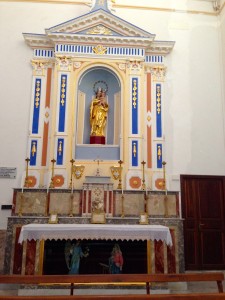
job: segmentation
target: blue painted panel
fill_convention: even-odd
[[[157,145],[157,168],[160,168],[158,169],[162,168],[162,144],[160,143],[158,144]]]
[[[40,107],[41,91],[41,80],[40,78],[36,78],[35,81],[34,98],[33,114],[32,127],[32,134],[38,134],[39,124]]]
[[[156,84],[156,136],[158,137],[162,137],[162,107],[161,90],[161,84]]]
[[[63,165],[63,161],[64,147],[64,139],[58,139],[57,146],[57,159],[56,164],[59,165]]]
[[[31,140],[30,153],[30,166],[36,166],[37,150],[38,145],[38,141],[36,140]]]
[[[64,132],[65,130],[65,120],[66,108],[66,104],[67,86],[67,75],[61,75],[60,91],[60,95],[59,112],[59,118],[58,131],[60,132]]]
[[[132,166],[138,166],[138,141],[136,140],[134,141],[132,141]]]
[[[132,78],[132,134],[138,134],[138,99],[138,84],[139,86],[138,78]]]

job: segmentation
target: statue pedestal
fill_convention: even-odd
[[[90,136],[90,144],[101,144],[105,145],[105,137],[103,136]]]

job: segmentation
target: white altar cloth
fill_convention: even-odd
[[[164,241],[168,245],[172,245],[172,240],[170,232],[168,227],[159,225],[145,225],[103,224],[37,224],[30,224],[22,226],[22,227],[18,242],[21,243],[27,240],[56,240],[79,239],[102,240],[151,240]]]

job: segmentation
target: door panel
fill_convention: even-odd
[[[182,216],[184,219],[184,236],[185,262],[187,270],[200,270],[225,269],[225,246],[224,242],[225,204],[224,198],[225,184],[225,177],[221,176],[207,176],[185,175],[181,175],[181,192],[182,212]]]

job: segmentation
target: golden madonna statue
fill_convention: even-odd
[[[92,137],[105,137],[104,131],[106,124],[107,120],[107,116],[109,107],[107,102],[106,101],[106,91],[99,87],[96,92],[96,96],[95,97],[92,101],[90,108],[90,119],[91,133],[90,135],[92,139],[92,143],[96,143]],[[105,143],[105,139],[104,142],[98,142],[101,143]],[[100,139],[96,139],[97,142]]]

